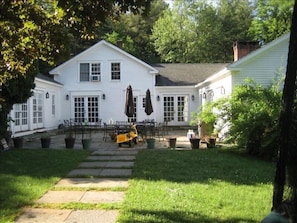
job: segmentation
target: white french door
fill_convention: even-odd
[[[16,132],[25,131],[29,130],[29,114],[28,107],[29,105],[28,101],[25,103],[19,104],[15,104],[14,107],[14,128]]]
[[[186,95],[175,95],[173,96],[164,96],[163,99],[163,118],[164,122],[169,122],[174,125],[178,125],[189,121],[189,97]]]
[[[74,118],[74,122],[78,123],[82,123],[86,122],[89,124],[95,124],[99,122],[99,97],[97,96],[78,96],[74,97],[74,112],[73,110]]]
[[[44,124],[43,122],[44,110],[44,93],[40,91],[35,91],[33,97],[32,101],[33,119],[33,129],[43,128]]]

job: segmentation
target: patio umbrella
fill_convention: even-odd
[[[145,108],[145,113],[149,116],[153,111],[153,109],[151,99],[150,91],[149,88],[146,92]]]
[[[125,111],[125,113],[128,118],[133,117],[134,113],[134,106],[133,97],[133,93],[131,85],[130,85],[127,87],[126,94]]]

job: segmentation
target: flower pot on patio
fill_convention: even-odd
[[[192,150],[193,149],[199,149],[200,139],[198,138],[191,138],[190,140]]]
[[[169,144],[169,148],[173,148],[172,149],[176,148],[176,138],[169,138],[168,140]]]
[[[45,137],[47,138],[41,138],[41,144],[42,148],[49,148],[50,147],[51,139],[50,137]]]
[[[216,138],[209,138],[207,141],[207,148],[215,148],[216,140]]]
[[[91,148],[91,145],[92,139],[82,139],[82,143],[83,149],[87,150]]]
[[[66,148],[74,148],[75,140],[75,138],[69,137],[70,138],[65,138],[65,144]]]
[[[154,138],[150,138],[146,140],[147,144],[147,149],[154,149],[155,147],[155,139]]]
[[[17,138],[13,138],[14,148],[19,149],[23,147],[23,137],[15,137]]]

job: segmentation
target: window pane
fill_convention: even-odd
[[[80,66],[80,81],[89,81],[89,64],[87,63],[81,63]]]
[[[111,63],[111,79],[114,80],[120,80],[120,63]]]

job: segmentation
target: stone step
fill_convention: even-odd
[[[83,162],[78,166],[81,168],[104,168],[102,167],[109,168],[129,168],[133,167],[134,163],[135,162],[128,161],[124,161],[126,162],[121,161],[101,162],[96,161],[92,162]]]
[[[77,222],[98,223],[96,222],[112,223],[116,222],[116,219],[118,215],[118,210],[62,210],[54,209],[32,208],[25,208],[23,213],[16,221],[16,223],[31,223],[36,222],[36,223],[40,222],[45,223],[72,223]]]
[[[85,168],[87,169],[75,169],[68,173],[67,177],[107,177],[130,177],[132,174],[132,169],[89,169]]]
[[[128,186],[128,178],[63,178],[54,186],[57,187],[69,187],[88,188],[107,188],[122,187],[127,188]]]
[[[138,150],[98,150],[93,152],[92,151],[92,155],[111,155],[115,156],[124,155],[135,155],[140,151]]]
[[[86,158],[87,161],[133,161],[135,160],[135,156],[131,155],[117,155],[119,156],[113,155],[108,156],[104,155],[97,155],[95,156],[93,155]]]
[[[72,202],[89,203],[113,203],[122,202],[124,198],[124,193],[126,192],[105,191],[48,191],[47,193],[43,195],[40,199],[38,199],[36,203],[40,204],[44,203],[48,204],[49,203],[68,203]]]

